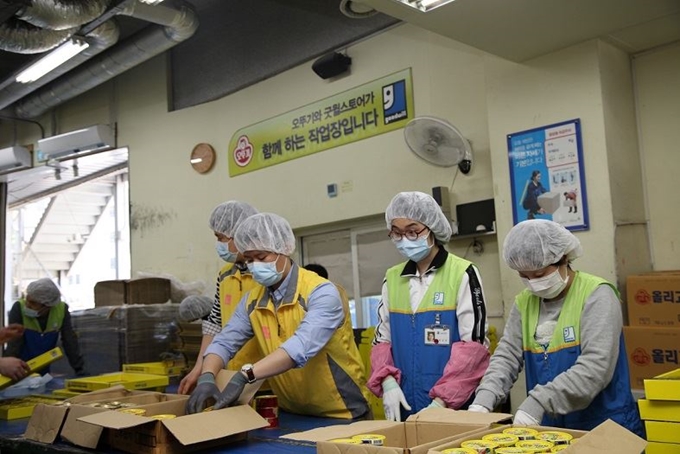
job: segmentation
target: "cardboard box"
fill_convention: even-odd
[[[171,285],[169,280],[164,278],[143,278],[131,280],[119,280],[101,281],[95,284],[94,293],[95,307],[106,306],[117,306],[127,304],[162,304],[170,300]]]
[[[561,194],[557,192],[548,192],[538,196],[537,201],[538,205],[548,214],[552,214],[556,212],[560,208]]]
[[[677,368],[680,363],[680,328],[663,328],[633,327],[625,326],[623,329],[630,373],[631,389],[644,389],[644,380],[672,371]]]
[[[680,369],[676,369],[672,371],[652,378],[644,380],[645,397],[650,400],[659,400],[680,401]]]
[[[72,379],[66,379],[65,384],[66,388],[73,391],[90,391],[108,388],[113,386],[120,385],[129,390],[142,389],[155,389],[159,388],[163,389],[169,384],[169,380],[167,376],[161,375],[121,372],[106,374],[96,376]]]
[[[676,272],[659,272],[646,274],[627,276],[627,303],[629,323],[632,326],[651,326],[680,328],[680,274]]]
[[[29,369],[28,375],[41,370],[53,362],[61,358],[63,354],[60,348],[57,347],[25,362]],[[14,379],[0,375],[0,389],[3,389],[16,381]]]
[[[680,454],[680,444],[665,443],[653,442],[649,442],[645,451],[646,454]]]
[[[329,441],[340,438],[350,438],[355,435],[366,434],[377,434],[386,436],[384,447],[362,446],[362,452],[380,453],[425,454],[429,449],[468,433],[475,432],[488,428],[495,423],[509,419],[513,415],[497,413],[486,414],[437,408],[438,409],[427,409],[409,417],[405,422],[397,422],[381,420],[361,421],[345,425],[335,425],[283,436],[282,438],[303,441],[317,442],[317,454],[339,454],[353,452],[357,452],[358,445],[335,443]]]
[[[238,405],[223,409],[189,415],[185,414],[186,400],[187,396],[176,396],[182,398],[142,406],[146,411],[145,417],[113,411],[106,411],[79,417],[78,422],[103,429],[109,429],[107,439],[109,444],[116,449],[137,454],[167,454],[184,453],[222,445],[245,439],[248,431],[269,426],[268,422],[247,404],[252,398],[260,384],[247,385],[238,402]],[[235,372],[222,370],[216,379],[219,388],[223,389]],[[174,414],[177,418],[160,420],[147,417],[161,414]]]
[[[643,399],[638,400],[638,405],[640,412],[640,417],[644,420],[650,420],[670,422],[680,422],[680,402],[666,401],[655,401]]]
[[[680,423],[656,421],[645,421],[645,429],[647,440],[650,441],[666,443],[675,443],[680,445]]]
[[[609,419],[589,432],[559,428],[536,426],[528,426],[539,431],[555,430],[571,434],[574,438],[578,438],[578,442],[559,452],[569,454],[573,453],[586,454],[601,454],[606,452],[621,454],[641,454],[648,442]],[[427,454],[439,454],[445,449],[460,447],[462,442],[474,439],[480,439],[486,434],[500,433],[506,428],[512,426],[503,426],[466,435],[431,449]]]
[[[66,400],[69,405],[51,405],[39,404],[35,407],[24,436],[28,439],[45,443],[54,443],[59,435],[65,439],[81,446],[95,448],[103,429],[77,421],[78,417],[107,410],[100,408],[96,408],[86,405],[93,402],[104,402],[129,398],[133,396],[148,394],[161,394],[147,391],[133,391],[127,390],[120,386],[83,394]]]

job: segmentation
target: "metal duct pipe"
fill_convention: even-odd
[[[156,23],[163,26],[139,33],[104,54],[100,55],[70,72],[67,76],[62,78],[35,92],[18,103],[15,108],[16,116],[23,118],[34,118],[54,107],[87,91],[144,62],[189,38],[194,34],[198,26],[197,17],[185,3],[173,8],[161,5],[150,6],[136,2],[129,8],[123,9],[122,13]]]
[[[53,30],[64,30],[80,26],[93,20],[102,15],[107,9],[110,0],[32,0],[31,5],[19,11],[16,15],[18,18],[37,27]]]
[[[32,54],[45,52],[56,47],[68,39],[77,31],[77,27],[61,30],[52,30],[35,27],[31,25],[18,24],[15,26],[9,26],[6,24],[0,24],[0,49],[4,51],[23,54]]]
[[[10,77],[0,84],[0,111],[30,93],[34,91],[58,77],[70,71],[74,68],[114,45],[119,39],[120,31],[117,24],[113,19],[105,22],[84,37],[90,46],[86,49],[41,78],[31,83],[23,84],[15,82],[14,77]]]

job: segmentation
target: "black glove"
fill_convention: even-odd
[[[213,374],[209,372],[205,372],[199,377],[196,387],[189,399],[186,406],[186,413],[191,414],[201,412],[207,407],[209,406],[210,400],[216,401],[220,398],[220,393],[215,383],[215,378]]]
[[[232,378],[217,399],[214,408],[215,410],[228,407],[234,404],[238,399],[243,391],[248,380],[242,372],[237,372]]]

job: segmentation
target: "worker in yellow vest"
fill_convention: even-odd
[[[262,285],[244,296],[226,328],[214,338],[204,357],[202,373],[187,405],[188,413],[200,412],[211,400],[215,399],[214,409],[230,406],[237,400],[246,384],[267,378],[278,399],[280,408],[293,413],[346,419],[368,417],[369,411],[364,369],[354,338],[349,314],[345,310],[338,290],[331,282],[295,264],[290,258],[295,248],[295,238],[288,222],[276,214],[262,213],[250,217],[238,228],[235,238],[237,248],[243,255],[254,279]],[[254,338],[266,357],[256,363],[244,365],[241,372],[236,374],[221,393],[215,385],[215,374],[234,357],[244,343]]]
[[[202,322],[202,342],[195,366],[181,381],[178,390],[179,394],[189,394],[193,389],[201,373],[203,356],[206,348],[229,321],[243,295],[260,286],[252,277],[245,264],[243,256],[237,251],[234,241],[235,231],[244,220],[257,213],[256,209],[247,203],[238,201],[228,201],[216,206],[210,216],[209,225],[217,240],[216,249],[219,256],[225,263],[217,276],[216,289],[213,306],[208,315]],[[243,364],[257,362],[262,356],[255,341],[246,344],[226,367],[231,370],[240,370]]]
[[[5,351],[5,356],[17,357],[27,361],[56,347],[60,339],[70,365],[78,376],[86,375],[83,358],[80,351],[77,337],[72,327],[68,305],[61,300],[61,292],[55,283],[49,278],[43,278],[32,282],[27,287],[25,296],[15,303],[9,313],[9,323],[15,323],[23,325],[24,329],[23,335],[9,342]],[[40,372],[45,373],[49,372],[49,367]]]

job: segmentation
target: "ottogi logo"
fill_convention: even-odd
[[[650,364],[651,358],[649,354],[642,348],[637,347],[630,356],[634,364],[644,366]]]
[[[392,84],[383,87],[383,110],[384,122],[386,125],[406,118],[408,117],[407,107],[406,88],[405,80],[402,79]]]
[[[634,298],[636,303],[643,305],[644,305],[648,304],[652,302],[652,298],[650,294],[644,289],[640,289],[636,293]]]
[[[244,135],[239,137],[236,147],[233,152],[234,160],[238,166],[243,167],[249,164],[252,158],[253,154],[253,146],[249,141],[248,137]]]
[[[563,332],[564,342],[573,342],[576,340],[575,337],[575,331],[573,326],[570,326],[565,328],[564,327]]]

